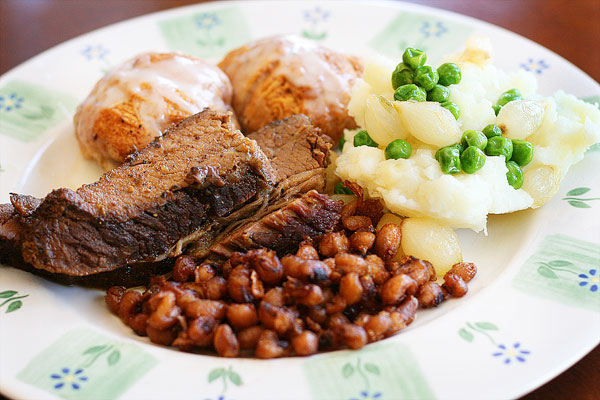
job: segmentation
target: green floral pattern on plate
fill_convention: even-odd
[[[572,206],[578,208],[589,208],[593,207],[588,203],[591,201],[600,200],[600,198],[596,197],[588,198],[590,197],[580,197],[588,193],[592,189],[585,187],[579,187],[569,191],[563,199],[567,201]]]
[[[408,347],[403,343],[390,343],[372,344],[358,351],[344,351],[311,358],[304,362],[303,367],[313,398],[318,399],[386,399],[411,398],[434,399],[435,395],[423,375],[416,359]]]
[[[116,341],[88,329],[83,328],[72,330],[64,335],[32,359],[23,370],[18,373],[17,378],[23,382],[30,384],[57,396],[67,399],[114,398],[120,395],[156,365],[156,359],[142,350],[136,345]]]
[[[0,308],[6,305],[5,313],[10,313],[18,310],[22,307],[23,303],[21,299],[28,297],[30,295],[19,295],[17,291],[11,290],[7,290],[0,293]]]
[[[178,50],[185,53],[201,57],[215,57],[224,55],[226,52],[251,40],[248,25],[242,13],[238,7],[227,7],[193,14],[182,17],[160,21],[159,28],[170,50]]]
[[[583,241],[560,234],[547,236],[543,241],[540,247],[526,262],[514,279],[512,283],[514,287],[526,293],[573,306],[600,312],[600,293],[597,289],[598,285],[598,271],[600,267],[600,244]],[[595,284],[596,290],[592,290]]]
[[[71,117],[77,102],[72,96],[50,90],[39,85],[18,80],[13,80],[0,87],[0,135],[5,135],[24,142],[30,142],[38,139],[50,128]]]
[[[442,18],[410,13],[401,13],[370,41],[370,46],[390,58],[400,59],[406,47],[414,47],[433,54],[447,54],[464,45],[464,41],[471,31],[470,27],[452,22]]]

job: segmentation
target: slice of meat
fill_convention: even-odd
[[[244,251],[264,247],[275,250],[280,256],[296,250],[299,243],[303,240],[317,236],[335,228],[339,221],[342,206],[340,202],[330,199],[328,195],[318,193],[313,190],[297,198],[283,201],[278,205],[280,208],[266,215],[258,221],[246,223],[218,240],[210,249],[212,255],[228,258],[236,251]]]
[[[248,137],[255,140],[268,158],[277,175],[280,193],[288,195],[306,192],[313,189],[321,191],[325,185],[325,168],[328,162],[328,153],[332,145],[331,140],[328,136],[322,135],[321,130],[313,125],[311,121],[307,116],[301,114],[289,117],[279,121],[272,122],[255,132],[248,135]]]
[[[140,152],[132,155],[126,163],[102,176],[99,181],[82,187],[76,191],[65,189],[54,190],[30,213],[21,217],[20,243],[23,260],[36,268],[55,273],[77,276],[96,274],[139,263],[161,261],[176,250],[178,241],[200,230],[212,229],[215,220],[223,218],[244,208],[247,216],[258,206],[256,199],[268,199],[277,183],[277,177],[268,160],[256,143],[232,128],[230,115],[206,110],[183,121],[167,131]],[[23,196],[12,196],[13,207],[26,202]],[[255,207],[243,207],[253,202]]]

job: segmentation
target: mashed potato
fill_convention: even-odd
[[[345,132],[346,143],[336,165],[336,174],[342,179],[358,182],[371,197],[381,198],[390,210],[401,215],[434,218],[454,228],[468,228],[478,231],[485,230],[487,215],[507,213],[544,204],[558,189],[558,184],[572,165],[581,159],[587,148],[600,140],[600,110],[561,91],[548,98],[536,94],[537,82],[533,74],[523,71],[506,73],[492,65],[489,44],[483,39],[469,39],[465,52],[446,59],[460,65],[462,72],[462,82],[450,86],[450,100],[458,104],[461,110],[461,116],[446,127],[448,132],[463,131],[468,129],[481,130],[488,124],[495,123],[506,128],[505,136],[525,139],[534,145],[534,160],[524,168],[525,182],[521,189],[516,190],[508,184],[504,156],[488,156],[484,167],[474,174],[445,175],[433,155],[439,146],[434,146],[435,140],[427,144],[407,132],[407,117],[401,113],[408,108],[391,101],[394,107],[383,107],[376,113],[379,118],[390,118],[380,126],[397,126],[398,135],[411,143],[413,151],[409,159],[385,160],[385,142],[378,148],[364,146],[354,147],[352,141],[356,130]],[[372,110],[366,104],[378,95],[393,101],[393,91],[389,79],[395,66],[394,62],[380,58],[367,61],[363,78],[354,87],[348,110],[360,126],[367,128],[365,121],[373,120]],[[504,107],[497,117],[492,108],[501,94],[512,88],[519,88],[525,100]],[[414,121],[414,113],[409,119]]]

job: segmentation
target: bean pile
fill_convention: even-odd
[[[445,276],[441,286],[437,283],[435,270],[429,262],[406,256],[394,260],[400,248],[401,230],[399,226],[389,223],[377,230],[373,226],[381,216],[380,208],[367,201],[356,200],[343,207],[340,230],[300,244],[296,253],[278,257],[274,251],[266,249],[251,250],[245,253],[236,253],[223,264],[197,262],[189,256],[180,256],[176,261],[170,281],[163,276],[153,278],[145,293],[123,287],[112,287],[107,292],[106,301],[110,309],[139,335],[147,335],[152,342],[193,352],[213,348],[220,356],[232,357],[251,355],[264,359],[294,355],[306,355],[343,348],[358,349],[370,343],[393,335],[413,322],[418,307],[436,307],[449,296],[460,297],[467,293],[467,284],[476,274],[475,264],[458,262]]]

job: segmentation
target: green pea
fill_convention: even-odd
[[[455,103],[450,101],[446,101],[441,103],[441,106],[449,110],[457,120],[460,116],[460,110],[459,106]]]
[[[520,91],[517,89],[510,89],[502,94],[499,98],[497,102],[497,105],[502,106],[506,105],[509,102],[515,100],[522,99],[522,95]]]
[[[354,147],[365,146],[374,147],[378,147],[378,143],[377,143],[371,138],[366,130],[360,130],[354,137],[353,143]]]
[[[343,186],[345,184],[342,182],[340,182],[336,184],[334,188],[334,193],[337,194],[353,194],[353,193],[350,189]]]
[[[456,145],[447,146],[438,150],[436,153],[435,158],[439,163],[442,170],[445,174],[456,174],[461,172],[461,157],[460,159],[461,151],[457,146],[463,147],[459,144]]]
[[[485,164],[486,160],[486,156],[484,152],[480,149],[474,146],[469,146],[461,153],[460,158],[462,169],[467,173],[471,174],[477,171],[482,168]]]
[[[523,171],[517,163],[513,161],[508,161],[506,164],[508,171],[506,175],[509,184],[515,189],[521,188],[523,183],[524,179]]]
[[[455,144],[443,147],[437,150],[437,151],[435,155],[435,159],[439,162],[440,162],[439,156],[440,157],[442,152],[443,151],[448,148],[452,149],[456,149],[458,151],[458,155],[464,151],[464,148],[462,144],[458,143]]]
[[[401,158],[404,159],[408,159],[412,152],[412,146],[406,141],[402,139],[398,139],[389,143],[385,150],[385,155],[386,159],[397,159]]]
[[[445,102],[449,100],[450,92],[450,90],[446,87],[438,84],[433,87],[427,94],[427,100],[441,103]]]
[[[414,83],[414,71],[404,63],[399,63],[392,74],[391,80],[393,89],[395,90],[399,87],[406,84],[410,84]]]
[[[502,130],[495,124],[488,124],[482,131],[487,138],[489,139],[492,137],[498,136],[502,136]]]
[[[427,91],[432,90],[438,82],[439,78],[438,72],[430,66],[422,66],[415,70],[415,74],[414,79],[415,83],[419,85]]]
[[[414,84],[406,84],[408,85],[403,85],[397,88],[394,93],[394,99],[400,101],[415,100],[413,101],[424,102],[426,99],[426,91],[422,88]]]
[[[437,71],[439,75],[439,84],[441,85],[448,86],[452,84],[456,84],[460,83],[462,76],[461,71],[459,66],[453,63],[445,63],[438,67]]]
[[[513,152],[510,160],[515,162],[522,167],[528,164],[532,161],[533,155],[533,147],[532,143],[522,140],[512,139],[513,147]]]
[[[343,147],[346,141],[344,134],[343,134],[339,141],[339,149],[342,150],[343,150]]]
[[[420,67],[424,65],[427,59],[426,54],[422,51],[418,49],[411,48],[407,48],[404,52],[402,58],[403,62],[412,69],[415,70]]]
[[[492,108],[493,109],[496,116],[497,116],[499,112],[502,107],[503,106],[497,105],[493,105]]]
[[[486,136],[481,131],[471,130],[465,130],[461,138],[461,143],[464,147],[473,146],[485,151],[487,144],[488,140]]]
[[[507,161],[511,159],[513,151],[513,145],[511,139],[500,136],[496,136],[488,139],[488,143],[486,147],[485,152],[488,156],[498,156],[503,155]]]

